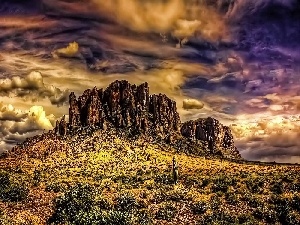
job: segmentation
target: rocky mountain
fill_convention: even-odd
[[[184,123],[181,127],[181,134],[185,137],[193,139],[202,140],[208,143],[208,147],[212,153],[223,156],[227,158],[239,158],[241,157],[234,144],[233,136],[229,127],[223,125],[217,120],[213,118],[209,117],[206,119],[200,119],[193,121],[192,120]]]
[[[223,125],[217,120],[212,118],[202,119],[181,123],[175,102],[163,94],[149,94],[149,87],[147,83],[139,85],[133,85],[125,80],[119,81],[117,80],[109,85],[105,90],[95,88],[86,90],[82,95],[77,98],[73,92],[69,96],[69,117],[68,122],[65,116],[59,121],[57,121],[55,129],[46,134],[32,138],[17,146],[12,149],[11,154],[19,154],[23,152],[30,152],[29,156],[37,157],[36,146],[39,146],[40,155],[47,156],[57,149],[70,152],[95,150],[100,141],[106,141],[117,136],[122,138],[131,139],[138,139],[145,145],[150,142],[159,144],[163,149],[197,155],[214,156],[237,159],[242,159],[234,144],[233,137],[229,128]]]
[[[165,95],[161,94],[157,95],[150,95],[148,84],[144,83],[138,86],[129,84],[131,83],[124,80],[112,82],[106,90],[94,88],[92,90],[88,89],[77,100],[74,93],[70,93],[69,128],[71,129],[82,126],[98,126],[103,129],[108,121],[116,127],[121,128],[128,128],[133,127],[138,130],[143,132],[147,132],[149,128],[156,129],[162,133],[166,133],[172,131],[176,131],[179,129],[180,121],[179,115],[176,109],[176,103]]]

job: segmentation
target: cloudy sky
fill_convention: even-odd
[[[27,0],[1,0],[0,8],[0,152],[29,137],[53,128],[55,120],[68,113],[68,96],[71,90],[78,95],[88,88],[105,86],[117,79],[124,79],[137,84],[148,81],[152,93],[162,92],[177,101],[177,107],[182,121],[211,116],[230,126],[233,132],[238,149],[243,157],[250,160],[289,162],[300,162],[300,55],[300,2],[295,0],[128,0]]]

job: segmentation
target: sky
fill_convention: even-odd
[[[104,88],[115,80],[125,79],[132,83],[139,84],[145,82],[149,83],[151,93],[164,93],[177,102],[177,107],[182,122],[199,118],[214,117],[232,129],[236,146],[245,159],[252,160],[300,163],[300,53],[300,2],[295,0],[122,0],[0,0],[0,151],[4,151],[27,138],[53,129],[56,120],[68,114],[68,97],[71,90],[78,96],[86,89],[95,87]]]

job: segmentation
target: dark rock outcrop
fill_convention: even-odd
[[[241,157],[234,144],[233,137],[230,128],[222,125],[219,121],[213,118],[209,117],[205,119],[200,119],[193,121],[184,122],[181,128],[181,134],[185,137],[205,141],[208,143],[208,147],[212,154],[218,155],[222,155],[223,157],[230,158],[241,158]]]
[[[63,136],[67,134],[67,129],[68,131],[67,124],[67,123],[65,119],[65,116],[63,116],[63,117],[59,123],[57,123],[58,127],[56,129],[61,136]]]
[[[98,90],[96,87],[92,90],[88,89],[77,100],[73,91],[70,95],[69,124],[71,129],[76,127],[85,126],[98,126],[103,128],[105,121],[108,121],[118,128],[133,128],[143,132],[147,132],[149,128],[153,128],[161,133],[168,133],[171,131],[179,131],[180,119],[176,106],[176,102],[161,94],[157,95],[150,95],[148,84],[144,83],[138,86],[129,84],[131,83],[123,80],[112,82],[104,92],[103,89]]]
[[[69,106],[70,104],[69,111],[69,124],[71,127],[75,127],[79,125],[80,123],[80,116],[79,105],[75,95],[74,92],[72,92],[69,97]]]
[[[70,95],[69,101],[70,105],[69,112],[69,124],[65,120],[65,116],[57,125],[54,132],[63,136],[83,127],[89,127],[104,130],[114,128],[122,128],[128,131],[132,135],[143,133],[148,141],[159,140],[164,140],[166,144],[177,146],[185,146],[185,142],[193,142],[197,143],[197,140],[202,141],[203,149],[189,149],[190,153],[203,155],[204,148],[207,154],[237,159],[242,158],[234,145],[232,134],[229,127],[223,126],[218,120],[211,118],[203,119],[199,119],[195,121],[189,121],[181,124],[179,115],[177,111],[176,102],[172,100],[163,94],[156,94],[150,95],[148,83],[144,83],[138,86],[132,85],[126,80],[119,81],[117,80],[109,85],[105,90],[96,88],[85,90],[83,94],[77,99],[73,91]],[[179,147],[180,151],[188,151]],[[184,144],[177,144],[182,142]]]

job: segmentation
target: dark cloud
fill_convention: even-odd
[[[18,15],[30,14],[39,12],[42,8],[42,0],[25,0],[27,1],[21,0],[2,0],[0,6],[0,14],[3,15],[13,15],[20,14]]]
[[[269,60],[282,62],[290,59],[287,55],[283,56],[282,52],[278,51],[279,46],[285,47],[292,51],[292,49],[299,45],[298,41],[300,38],[300,27],[299,22],[300,18],[299,13],[300,6],[299,1],[290,0],[284,1],[271,1],[267,0],[261,1],[237,1],[232,10],[229,14],[232,21],[238,21],[239,24],[237,28],[238,49],[248,51],[248,55],[253,58],[258,58],[264,61]]]
[[[242,156],[243,157],[249,160],[262,161],[270,161],[285,162],[289,162],[293,163],[296,156],[299,160],[300,154],[299,150],[299,145],[295,146],[286,145],[280,146],[278,147],[269,145],[262,142],[257,141],[252,144],[241,143],[237,143],[237,146]]]

